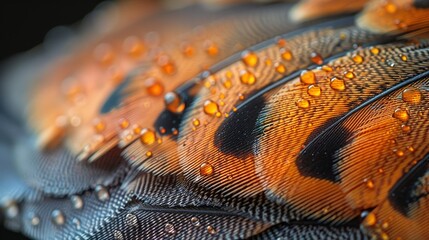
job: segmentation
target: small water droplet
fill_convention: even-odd
[[[276,71],[277,72],[281,74],[287,73],[286,72],[286,68],[282,63],[278,62],[276,62],[274,66]]]
[[[401,125],[401,128],[404,133],[410,133],[411,131],[411,127],[408,125],[405,124]]]
[[[98,200],[103,201],[103,202],[109,200],[110,196],[108,189],[107,190],[104,186],[100,185],[97,185],[95,189],[95,192]]]
[[[3,204],[4,212],[7,218],[14,218],[18,217],[19,213],[19,209],[18,204],[15,200],[8,200]]]
[[[207,232],[212,235],[215,235],[217,232],[215,228],[209,225],[207,228]]]
[[[347,71],[344,75],[345,77],[349,79],[353,79],[355,76],[353,72],[349,71]]]
[[[101,133],[105,130],[106,126],[104,122],[103,121],[99,119],[95,119],[94,124],[94,128],[96,133]]]
[[[181,47],[182,51],[183,55],[187,57],[192,57],[194,55],[195,51],[194,47],[191,44],[187,43],[183,43]]]
[[[145,145],[151,145],[156,142],[156,135],[155,131],[151,130],[147,128],[144,128],[141,132],[140,141]]]
[[[171,234],[172,235],[176,233],[176,231],[173,225],[169,223],[165,224],[164,230],[167,234]]]
[[[78,230],[79,229],[81,228],[81,224],[79,219],[75,218],[73,218],[72,222]]]
[[[130,123],[127,119],[123,118],[122,117],[119,121],[119,126],[121,129],[125,129],[129,127]]]
[[[137,226],[138,222],[137,216],[133,214],[129,213],[126,215],[126,219],[125,220],[127,225],[131,227]]]
[[[331,66],[325,65],[323,67],[322,65],[322,70],[326,72],[332,72],[333,70]]]
[[[287,61],[291,61],[293,59],[293,55],[291,51],[283,48],[281,48],[280,51],[281,56],[283,60]]]
[[[214,101],[210,100],[206,100],[204,103],[204,113],[206,113],[208,115],[212,115],[212,116],[219,112],[219,110],[218,106]]]
[[[123,46],[124,51],[131,57],[134,58],[139,58],[143,53],[145,49],[145,48],[142,42],[138,38],[134,36],[129,36],[131,37],[127,37],[124,41]]]
[[[301,72],[300,77],[300,81],[305,84],[315,84],[316,82],[316,77],[313,71],[309,70],[305,70]]]
[[[32,211],[29,215],[30,223],[33,226],[38,226],[40,224],[40,220],[39,216],[38,216],[33,212]]]
[[[240,72],[240,79],[242,83],[248,85],[252,85],[256,82],[256,78],[254,74],[248,71],[244,70],[243,70],[241,71]]]
[[[209,56],[214,56],[218,55],[219,51],[219,49],[217,45],[213,42],[209,40],[206,40],[204,44],[206,52]]]
[[[256,53],[246,50],[247,51],[243,51],[241,55],[241,58],[245,65],[247,65],[249,67],[254,67],[258,64],[259,60],[259,59]]]
[[[108,65],[112,63],[114,61],[115,57],[115,55],[110,45],[105,43],[101,43],[95,48],[94,52],[94,56],[97,61],[104,65]]]
[[[304,99],[300,98],[302,99],[298,99],[296,102],[296,104],[299,108],[306,109],[310,107],[310,102],[308,100]]]
[[[376,47],[371,47],[370,50],[373,55],[378,55],[380,53],[380,49]]]
[[[278,38],[277,41],[277,45],[282,48],[286,46],[287,42],[284,38]]]
[[[364,182],[366,186],[370,189],[374,189],[374,182],[373,181],[369,179],[365,179]]]
[[[152,151],[147,151],[145,155],[148,157],[152,157],[153,155]]]
[[[146,79],[144,83],[145,84],[147,93],[152,96],[161,96],[164,92],[164,87],[162,83],[158,80],[152,77]]]
[[[201,224],[198,218],[196,217],[192,217],[191,220],[190,219],[192,225],[197,227],[201,226]]]
[[[416,88],[406,88],[402,93],[402,100],[405,102],[414,104],[418,104],[420,103],[422,98],[422,94],[420,90]]]
[[[164,100],[167,110],[168,110],[173,113],[182,113],[185,108],[185,104],[182,99],[181,96],[174,92],[169,92],[164,96]]]
[[[83,200],[80,196],[74,195],[72,197],[71,195],[71,200],[73,208],[76,209],[82,209],[83,207]]]
[[[397,64],[396,63],[393,59],[390,59],[386,60],[386,62],[388,66],[393,67]]]
[[[393,116],[393,117],[403,122],[407,122],[409,119],[409,115],[407,110],[399,108],[398,108],[394,111]]]
[[[373,226],[377,223],[377,219],[375,214],[371,212],[367,213],[362,223],[364,226],[369,227]]]
[[[330,87],[335,90],[338,91],[344,91],[346,87],[345,84],[344,80],[339,78],[333,77],[330,81]]]
[[[113,233],[114,239],[117,240],[121,240],[125,239],[123,237],[122,231],[121,233],[119,230],[114,230]]]
[[[65,223],[65,217],[62,211],[61,211],[57,209],[53,211],[52,210],[51,216],[52,222],[56,225],[64,225]]]
[[[356,54],[352,56],[352,60],[357,64],[361,64],[363,61],[363,57],[358,54]]]
[[[402,150],[394,149],[395,154],[399,157],[400,157],[404,156],[404,152]]]
[[[401,60],[405,62],[409,59],[408,58],[406,55],[401,55]]]
[[[214,169],[212,165],[208,163],[205,162],[200,165],[200,175],[203,176],[210,176],[214,173]]]
[[[163,73],[164,73],[167,75],[171,75],[175,74],[176,70],[175,64],[173,62],[167,55],[161,55],[157,57],[157,62],[158,66],[160,66]]]
[[[386,2],[384,6],[385,11],[391,14],[395,13],[397,10],[397,9],[396,5],[390,2]]]
[[[324,61],[322,57],[319,53],[313,52],[312,52],[310,56],[311,57],[311,61],[316,64],[319,65],[323,64],[323,60]]]
[[[307,91],[308,95],[312,96],[313,97],[319,97],[321,94],[321,88],[319,86],[315,85],[309,85]]]
[[[407,150],[411,152],[414,152],[416,150],[411,146],[407,146]]]
[[[192,124],[197,127],[198,126],[200,125],[200,121],[197,119],[193,119]]]

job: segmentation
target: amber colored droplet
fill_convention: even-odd
[[[129,127],[130,124],[128,120],[124,118],[123,118],[119,120],[119,126],[121,129],[125,129]]]
[[[345,83],[343,79],[340,79],[335,77],[330,80],[330,87],[335,90],[340,91],[344,91],[345,89]]]
[[[404,109],[399,108],[395,110],[393,114],[393,117],[403,122],[405,122],[409,120],[409,116],[408,111]]]
[[[353,72],[349,71],[345,73],[344,76],[349,79],[353,79],[355,76]]]
[[[397,156],[400,157],[404,156],[404,152],[401,150],[394,150]]]
[[[151,77],[147,79],[146,79],[144,83],[145,84],[147,93],[152,96],[158,96],[162,95],[164,91],[164,87],[162,83],[156,79],[152,77]]]
[[[208,163],[202,163],[200,166],[200,175],[203,176],[210,176],[214,173],[214,169],[212,165]]]
[[[218,106],[214,101],[210,100],[206,100],[204,103],[204,112],[209,115],[214,115],[219,112]]]
[[[407,150],[411,152],[414,152],[416,150],[411,146],[407,146]]]
[[[299,108],[306,109],[310,107],[310,102],[308,100],[304,99],[300,98],[302,99],[297,100],[296,104]]]
[[[96,133],[100,133],[104,131],[106,127],[105,123],[102,121],[97,119],[95,122],[94,127]]]
[[[267,66],[271,66],[272,64],[272,60],[270,59],[266,59],[265,62],[266,67]]]
[[[311,57],[311,61],[316,64],[319,65],[323,64],[323,59],[321,55],[315,52],[312,52],[310,56]]]
[[[153,144],[156,140],[156,133],[154,131],[147,128],[144,128],[141,132],[141,136],[140,138],[141,142],[145,145],[149,145]]]
[[[183,43],[181,49],[182,47],[182,52],[184,56],[188,57],[192,57],[195,53],[195,49],[194,48],[191,44],[187,43]]]
[[[389,240],[390,238],[388,234],[384,232],[383,231],[380,235],[380,239],[383,240]]]
[[[328,66],[329,65],[324,65],[323,67],[322,65],[322,70],[326,72],[332,72],[333,71],[332,67]]]
[[[286,68],[282,63],[278,62],[277,63],[276,62],[274,66],[276,71],[277,72],[281,74],[284,74],[286,72]]]
[[[285,39],[281,38],[280,37],[277,41],[277,45],[280,47],[282,47],[282,48],[286,46],[287,43]]]
[[[256,82],[256,78],[254,74],[248,71],[244,70],[240,71],[240,79],[243,84],[252,85]]]
[[[131,57],[136,58],[140,57],[143,53],[145,49],[143,44],[137,37],[133,36],[126,38],[123,45],[124,51]]]
[[[365,182],[367,187],[370,189],[374,189],[374,182],[371,180],[367,180],[367,179],[363,182]]]
[[[179,131],[175,128],[172,128],[171,131],[173,135],[178,135]]]
[[[312,85],[308,86],[307,92],[310,96],[315,97],[319,97],[321,94],[321,88],[319,86],[315,85]]]
[[[134,125],[133,128],[133,133],[136,135],[140,135],[140,134],[142,130],[142,128],[138,125]]]
[[[316,77],[314,72],[310,70],[304,70],[303,72],[302,70],[300,77],[300,81],[305,84],[315,84],[316,82]]]
[[[163,72],[164,73],[168,75],[173,75],[176,71],[175,65],[174,64],[168,56],[164,55],[161,55],[157,57],[157,62]]]
[[[115,57],[115,55],[110,45],[109,45],[105,43],[101,43],[95,48],[94,52],[94,56],[96,60],[102,64],[107,65],[111,64],[113,61]]]
[[[417,104],[419,104],[420,103],[422,98],[422,94],[420,90],[416,88],[406,88],[402,93],[402,100],[408,103]]]
[[[365,218],[362,223],[364,226],[369,227],[373,226],[377,223],[377,219],[375,214],[371,212],[365,217]]]
[[[153,155],[154,154],[150,151],[147,151],[145,155],[148,157],[152,157]]]
[[[245,64],[250,67],[255,67],[258,63],[259,59],[256,53],[246,50],[247,51],[243,51],[241,55],[241,58],[244,63]]]
[[[280,53],[283,60],[287,61],[291,61],[293,59],[293,55],[291,51],[283,48],[281,50],[280,48]]]
[[[244,100],[245,98],[245,96],[241,93],[240,92],[238,96],[239,100]]]
[[[409,59],[408,58],[406,55],[401,55],[401,60],[405,62]]]
[[[112,66],[107,70],[113,83],[119,84],[124,78],[124,74],[122,70],[114,66]]]
[[[363,57],[357,54],[356,54],[352,56],[353,61],[357,64],[361,64],[363,61]]]
[[[384,9],[387,10],[385,11],[392,14],[396,12],[397,10],[397,8],[395,4],[388,2],[384,5]]]
[[[225,77],[229,79],[232,79],[233,75],[234,74],[230,71],[226,71],[225,73]]]
[[[401,128],[404,133],[408,133],[411,132],[411,127],[409,125],[405,125],[405,124],[401,126]]]
[[[370,50],[373,55],[378,55],[380,53],[380,49],[376,47],[371,47]]]
[[[173,92],[169,92],[165,94],[164,99],[165,104],[167,109],[171,112],[176,113],[182,113],[185,108],[185,104],[182,99],[177,93]]]
[[[217,45],[211,41],[210,42],[209,40],[205,42],[204,46],[206,51],[209,56],[214,56],[218,55],[219,51],[219,49]]]
[[[166,129],[163,127],[159,127],[159,131],[161,134],[165,134],[166,133]]]

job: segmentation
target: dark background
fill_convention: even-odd
[[[63,1],[42,2],[36,1],[26,2],[6,0],[0,3],[0,63],[5,61],[16,53],[22,52],[30,49],[36,46],[42,42],[47,32],[55,26],[64,25],[69,25],[77,22],[98,5],[102,1],[98,0],[88,0],[71,2]],[[21,235],[8,231],[2,227],[0,222],[0,239],[26,239]]]

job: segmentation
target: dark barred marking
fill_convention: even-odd
[[[414,6],[417,8],[429,8],[429,0],[414,0]]]

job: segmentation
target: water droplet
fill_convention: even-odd
[[[286,46],[287,43],[285,39],[283,38],[279,38],[277,41],[277,45],[282,48]]]
[[[393,116],[393,117],[403,122],[407,122],[409,119],[409,115],[407,110],[399,108],[398,108],[394,111]]]
[[[171,234],[172,235],[176,233],[176,231],[173,225],[169,223],[165,224],[164,230],[167,234]]]
[[[395,13],[397,9],[395,4],[394,4],[390,2],[386,2],[384,6],[384,8],[386,11],[387,12],[391,14]]]
[[[293,55],[291,51],[283,48],[281,48],[280,51],[281,56],[283,60],[287,61],[291,61],[293,59]]]
[[[157,63],[161,68],[161,69],[164,73],[168,75],[172,75],[176,72],[176,68],[174,64],[168,56],[164,55],[161,55],[157,57]]]
[[[96,133],[101,133],[105,130],[106,126],[104,122],[99,119],[96,119],[94,122],[94,128]]]
[[[127,225],[131,227],[137,226],[138,222],[137,216],[133,214],[129,213],[126,215],[126,219],[125,220]]]
[[[384,232],[383,231],[380,235],[381,240],[389,240],[390,239],[388,234]]]
[[[125,129],[129,127],[130,123],[127,119],[123,118],[122,117],[119,121],[119,126],[121,129]]]
[[[322,70],[326,72],[332,72],[333,71],[332,67],[328,66],[329,65],[324,65],[323,67],[322,65]]]
[[[319,97],[321,94],[321,88],[319,86],[315,85],[309,85],[307,91],[308,95],[312,96],[313,97]]]
[[[32,211],[29,215],[30,223],[33,226],[38,226],[40,224],[40,220],[39,216],[38,216],[33,212]]]
[[[82,209],[83,207],[83,200],[80,196],[74,195],[72,197],[71,195],[71,200],[73,208],[76,209]]]
[[[311,61],[316,64],[319,65],[323,64],[323,59],[321,55],[315,52],[312,52],[310,56],[311,57]]]
[[[276,62],[274,66],[276,71],[277,72],[281,74],[284,74],[286,72],[286,68],[282,63],[278,62],[277,63]]]
[[[200,125],[200,121],[197,119],[193,119],[192,124],[197,127],[198,126]]]
[[[18,217],[19,213],[19,209],[18,204],[15,200],[7,200],[3,205],[5,214],[7,218],[14,218]]]
[[[408,60],[407,56],[405,55],[401,55],[401,60],[405,62]]]
[[[79,219],[75,218],[73,218],[72,222],[78,230],[79,229],[81,228],[81,224]]]
[[[200,166],[200,175],[203,176],[210,176],[214,173],[214,169],[212,165],[208,163],[202,163]]]
[[[256,82],[256,78],[254,74],[248,71],[244,70],[240,71],[240,79],[243,84],[252,85]]]
[[[364,219],[362,223],[365,227],[369,227],[373,226],[377,223],[377,219],[375,214],[371,212],[367,214]]]
[[[104,201],[102,202],[109,200],[110,196],[108,189],[107,190],[104,186],[100,185],[97,185],[95,189],[95,191],[97,198],[100,201]]]
[[[162,83],[156,79],[152,77],[151,77],[145,80],[145,82],[146,90],[149,95],[154,96],[159,96],[163,94],[164,92],[164,87]]]
[[[373,181],[369,179],[365,179],[364,182],[369,189],[374,189],[374,182]]]
[[[340,91],[344,91],[346,87],[345,88],[345,84],[344,80],[334,77],[330,80],[330,87],[335,90]]]
[[[185,104],[182,99],[177,93],[173,92],[169,92],[164,96],[164,100],[166,107],[170,112],[175,113],[182,113],[185,108]]]
[[[155,131],[151,130],[147,128],[145,128],[141,131],[141,135],[140,140],[144,145],[152,145],[156,140],[156,135]]]
[[[213,115],[212,116],[219,112],[218,106],[214,101],[210,100],[206,100],[204,103],[204,112],[209,115]]]
[[[370,50],[373,55],[378,55],[380,53],[380,49],[376,47],[371,47]]]
[[[388,66],[393,67],[397,64],[396,63],[393,59],[388,59],[387,61],[386,59],[386,64],[387,62]]]
[[[135,58],[139,58],[143,53],[145,49],[143,44],[138,38],[134,36],[129,36],[131,37],[127,37],[124,41],[123,46],[124,51],[131,57]]]
[[[183,43],[181,47],[182,49],[182,53],[185,54],[183,55],[187,57],[191,57],[195,54],[195,50],[194,48],[191,44],[187,43]]]
[[[123,239],[123,234],[119,231],[118,230],[114,230],[113,233],[114,239],[117,240],[123,240],[124,238]]]
[[[209,40],[208,40],[204,43],[205,49],[206,51],[209,56],[214,56],[218,55],[219,51],[219,49],[217,45],[213,42]]]
[[[399,150],[395,149],[394,151],[398,157],[400,157],[404,156],[404,152],[401,150]]]
[[[249,67],[255,67],[258,63],[259,59],[256,53],[246,50],[247,51],[243,51],[241,55],[241,58],[245,65],[247,65]]]
[[[97,61],[104,65],[108,65],[112,63],[114,61],[115,55],[110,45],[105,43],[101,43],[95,48],[94,52],[94,56]]]
[[[410,133],[411,131],[411,127],[408,125],[403,124],[402,126],[401,124],[401,128],[404,133]]]
[[[411,152],[414,152],[416,150],[411,146],[407,146],[407,150]]]
[[[192,217],[191,220],[190,219],[192,225],[197,227],[201,226],[201,224],[198,218],[196,217]]]
[[[345,73],[344,76],[349,79],[353,79],[355,76],[353,72],[349,71]]]
[[[402,93],[402,100],[405,102],[414,104],[418,104],[420,103],[422,98],[422,94],[420,90],[416,88],[406,88]]]
[[[352,60],[357,64],[361,64],[363,61],[363,57],[357,54],[356,54],[352,56]]]
[[[207,232],[212,235],[215,235],[217,232],[215,228],[209,225],[207,228]]]
[[[62,211],[61,211],[57,209],[53,211],[52,210],[51,216],[52,222],[56,225],[64,225],[65,223],[65,217]]]
[[[309,70],[305,70],[301,72],[300,77],[300,81],[305,84],[315,84],[316,82],[316,77],[313,71]]]
[[[304,99],[300,98],[302,99],[298,99],[296,102],[296,104],[299,108],[306,109],[310,107],[310,102],[308,100]]]
[[[152,151],[147,151],[145,155],[148,157],[152,157],[153,154]]]

